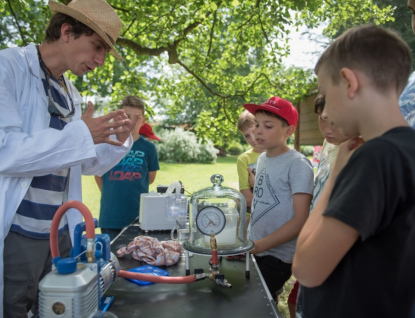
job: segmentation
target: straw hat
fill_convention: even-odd
[[[99,35],[111,48],[110,53],[119,60],[123,62],[123,58],[115,51],[114,45],[119,35],[122,28],[122,22],[111,6],[104,0],[73,0],[66,6],[54,1],[49,1],[49,7],[53,13],[61,13],[69,16],[89,27]]]

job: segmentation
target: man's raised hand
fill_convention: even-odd
[[[107,143],[112,145],[119,146],[123,145],[123,144],[130,134],[131,129],[133,128],[133,124],[128,118],[125,113],[123,109],[116,110],[106,115],[95,118],[93,118],[94,107],[92,102],[88,102],[87,108],[85,112],[81,118],[87,126],[90,132],[93,139],[94,144]],[[117,136],[117,140],[110,138],[110,135],[115,135]],[[138,119],[134,119],[135,124]]]

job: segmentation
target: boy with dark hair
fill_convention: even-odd
[[[342,135],[330,122],[325,109],[325,97],[320,94],[316,97],[314,111],[319,115],[318,120],[319,128],[325,139],[324,138],[323,146],[320,152],[319,164],[315,179],[313,191],[313,197],[310,208],[311,213],[320,196],[329,176],[335,160],[338,150],[340,144],[350,138]]]
[[[393,32],[374,25],[366,25],[349,30],[332,43],[319,59],[315,71],[318,76],[319,92],[325,96],[326,104],[325,109],[329,118],[342,134],[353,138],[341,144],[334,166],[321,196],[300,234],[293,264],[293,272],[301,285],[296,314],[300,317],[408,317],[415,297],[415,254],[412,249],[415,244],[415,198],[413,194],[415,187],[415,131],[409,127],[402,115],[399,106],[399,97],[406,84],[411,66],[409,46]],[[358,135],[366,142],[361,145],[361,140]]]
[[[313,196],[310,207],[310,213],[312,213],[313,209],[319,198],[330,174],[331,170],[339,148],[339,144],[347,140],[349,138],[340,134],[340,132],[330,123],[325,110],[325,97],[319,93],[315,100],[314,106],[314,110],[317,115],[319,115],[318,119],[318,123],[320,131],[324,137],[323,146],[320,153],[318,169],[314,181]],[[290,313],[290,317],[294,318],[295,316],[296,307],[299,285],[298,281],[296,281],[288,297],[287,302]]]
[[[255,180],[255,174],[258,156],[265,150],[258,148],[255,139],[254,131],[255,129],[255,116],[246,110],[241,113],[238,119],[237,127],[239,131],[243,136],[245,140],[252,148],[237,157],[237,168],[239,184],[239,190],[245,198],[247,205],[247,211],[250,212],[253,196],[253,191],[252,191]]]
[[[251,104],[243,105],[246,109],[255,115],[256,128],[255,135],[258,148],[266,150],[258,157],[257,171],[254,190],[253,206],[249,229],[249,237],[255,242],[255,247],[251,252],[255,258],[271,294],[276,300],[284,285],[291,275],[291,265],[295,249],[296,239],[301,228],[308,217],[313,185],[313,171],[310,161],[302,154],[287,146],[287,140],[293,133],[298,120],[298,113],[291,103],[278,97],[273,97],[261,105]]]
[[[131,133],[134,141],[132,148],[121,161],[102,176],[94,176],[98,186],[101,191],[101,204],[99,222],[101,228],[101,232],[110,236],[111,241],[120,233],[123,228],[135,220],[139,216],[140,199],[141,193],[148,193],[149,185],[154,182],[159,166],[157,152],[154,144],[143,137],[140,137],[139,131],[145,120],[145,106],[143,101],[137,96],[125,96],[121,102],[120,109],[124,110],[128,118],[133,118],[138,116],[138,121]]]

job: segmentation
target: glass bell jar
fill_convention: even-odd
[[[216,174],[211,177],[212,186],[198,191],[193,194],[190,201],[190,211],[189,215],[190,225],[190,236],[189,240],[183,243],[183,248],[188,251],[199,254],[211,254],[210,239],[212,234],[215,236],[218,250],[218,255],[232,255],[247,252],[253,248],[254,244],[247,236],[247,230],[246,201],[242,194],[234,189],[222,186],[224,179],[222,175]]]

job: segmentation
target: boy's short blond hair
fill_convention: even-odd
[[[254,126],[255,126],[255,117],[253,114],[246,110],[244,110],[239,117],[237,125],[238,130],[242,133],[243,133],[243,131]]]
[[[143,116],[145,113],[145,105],[143,100],[137,96],[129,95],[130,96],[125,96],[122,100],[120,106],[120,108],[122,108],[126,106],[137,108],[141,110],[142,110]]]
[[[377,90],[382,93],[394,88],[399,96],[405,87],[411,70],[411,62],[410,49],[406,42],[401,39],[398,34],[388,29],[372,24],[368,24],[350,29],[335,40],[320,57],[315,68],[316,75],[323,65],[328,73],[331,77],[334,84],[337,85],[340,80],[340,70],[344,67],[354,70],[362,71],[365,75],[369,77]]]

